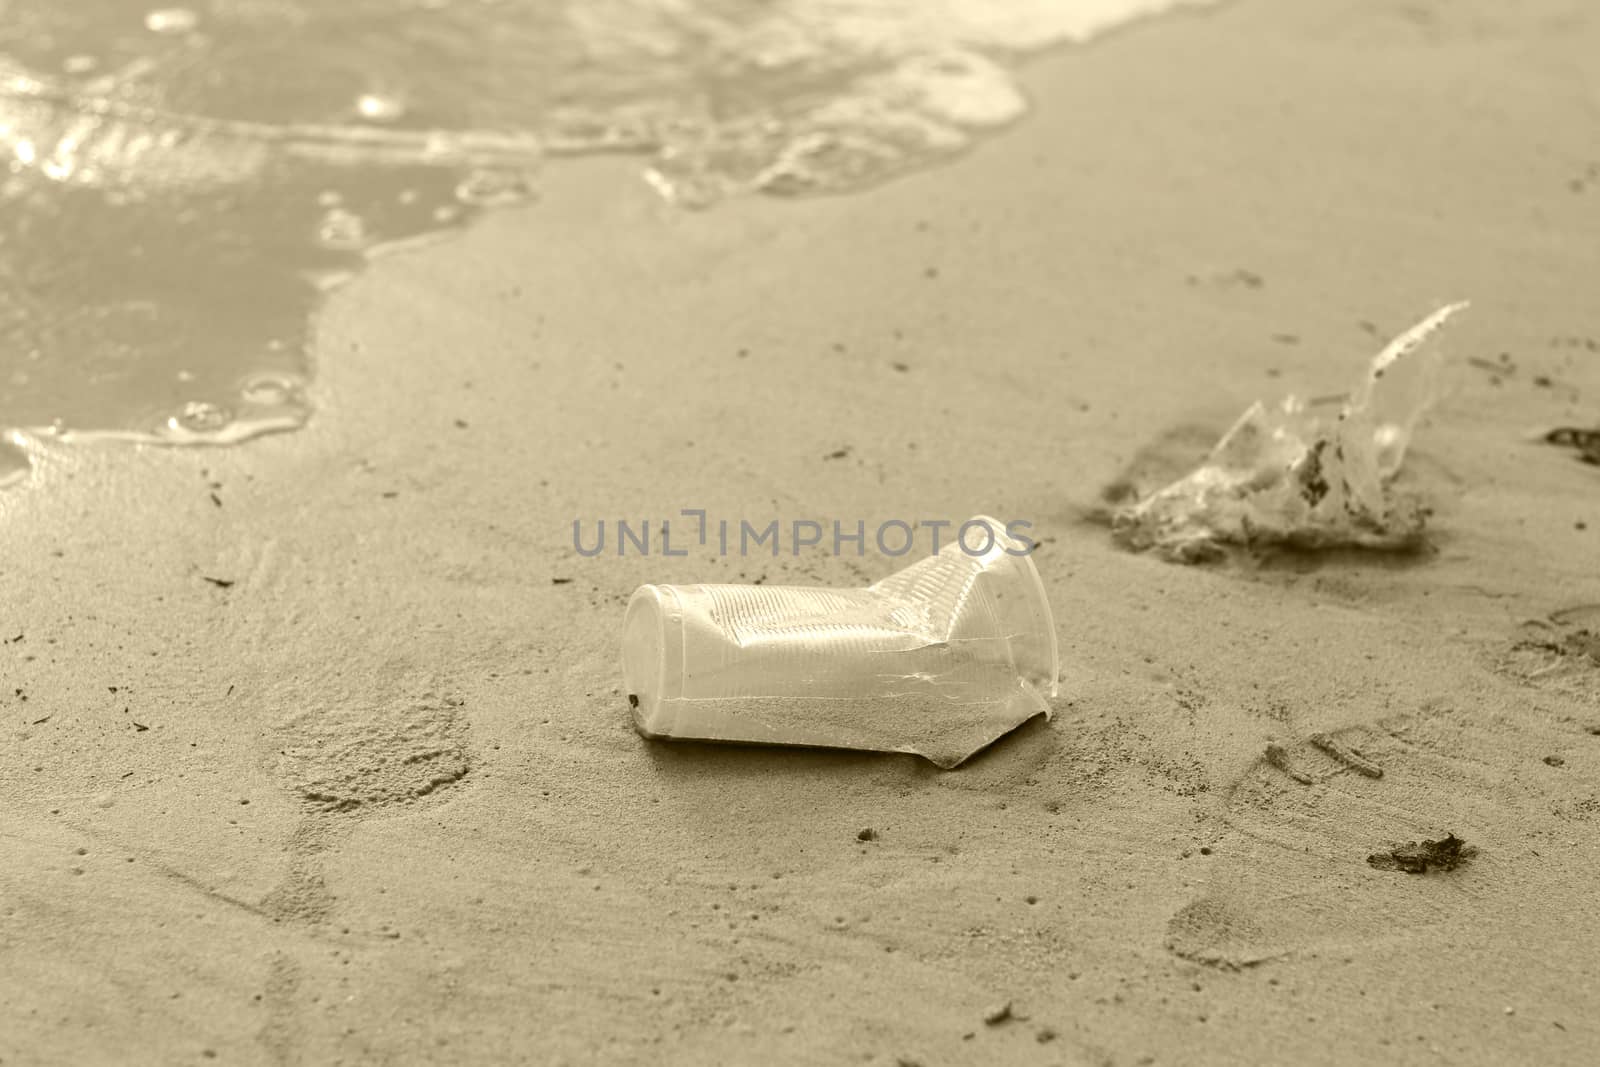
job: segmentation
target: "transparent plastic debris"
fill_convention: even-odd
[[[14,432],[0,433],[0,490],[26,481],[32,469],[32,463],[22,436]]]
[[[966,539],[980,555],[954,544],[868,587],[847,589],[724,585],[644,585],[635,592],[625,613],[622,668],[636,728],[648,738],[811,746],[920,754],[942,768],[954,767],[1032,717],[1051,714],[1047,699],[1056,695],[1059,661],[1054,622],[1044,588],[1027,548],[993,519],[977,517],[993,537]]]
[[[1432,401],[1440,351],[1426,342],[1466,303],[1444,306],[1393,340],[1371,362],[1362,381],[1331,420],[1318,410],[1319,405],[1291,395],[1274,409],[1257,402],[1242,415],[1198,468],[1179,480],[1117,511],[1111,520],[1115,537],[1133,551],[1152,551],[1178,562],[1195,562],[1220,556],[1226,545],[1254,546],[1277,545],[1308,549],[1351,547],[1402,551],[1420,546],[1426,513],[1416,499],[1396,491],[1394,484],[1418,419]]]

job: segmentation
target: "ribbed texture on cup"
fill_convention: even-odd
[[[918,752],[948,766],[1035,714],[1049,712],[1043,697],[1055,694],[1058,668],[1054,623],[1032,559],[1004,551],[1021,551],[995,520],[986,520],[996,535],[993,550],[976,558],[953,546],[865,589],[717,585],[643,586],[632,596],[624,622],[624,675],[638,728],[650,736],[849,747]]]

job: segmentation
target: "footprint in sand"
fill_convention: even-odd
[[[353,701],[292,715],[279,726],[278,776],[300,799],[304,814],[286,845],[290,865],[283,880],[261,904],[274,917],[309,923],[325,922],[334,904],[321,873],[321,856],[336,844],[351,819],[393,812],[465,779],[471,768],[460,701],[428,694],[417,700],[366,704]]]
[[[1553,612],[1545,618],[1525,621],[1519,628],[1510,646],[1493,664],[1500,672],[1519,681],[1600,707],[1600,603],[1569,607]],[[1594,718],[1600,723],[1600,712]]]
[[[471,768],[465,741],[465,726],[459,714],[460,701],[428,696],[414,702],[385,706],[343,706],[296,714],[279,728],[285,742],[280,751],[278,773],[312,813],[365,814],[412,801],[463,779]]]
[[[1199,963],[1229,969],[1237,969],[1261,963],[1286,953],[1287,949],[1281,937],[1256,919],[1249,908],[1220,897],[1204,897],[1182,907],[1168,922],[1166,945],[1175,955]]]
[[[337,904],[323,877],[324,858],[358,819],[397,813],[462,781],[472,768],[461,701],[428,694],[413,700],[374,697],[368,701],[350,698],[289,716],[276,730],[277,772],[284,785],[298,797],[304,813],[286,844],[287,868],[283,880],[260,901],[260,910],[276,921],[325,930]],[[304,965],[288,944],[272,956],[269,979],[261,994],[267,1018],[258,1038],[275,1063],[298,1062],[299,1017],[317,998],[305,992]]]
[[[1557,877],[1528,850],[1530,827],[1555,827],[1559,806],[1586,792],[1574,776],[1555,773],[1545,757],[1572,744],[1576,734],[1552,715],[1534,716],[1513,700],[1468,708],[1436,700],[1415,711],[1273,745],[1225,793],[1221,818],[1230,831],[1214,846],[1212,877],[1202,896],[1179,909],[1168,922],[1164,944],[1175,956],[1212,966],[1240,969],[1301,952],[1343,952],[1434,937],[1460,926],[1462,933],[1487,911],[1515,911],[1542,879]],[[1453,832],[1478,852],[1456,870],[1418,874],[1376,869],[1366,858],[1407,842],[1443,838]],[[1560,834],[1600,836],[1600,827],[1562,820]]]

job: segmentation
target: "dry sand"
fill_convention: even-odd
[[[0,496],[5,541],[0,769],[0,1063],[851,1062],[880,1063],[1593,1062],[1599,1045],[1600,676],[1582,613],[1526,624],[1600,597],[1600,472],[1524,435],[1597,416],[1600,242],[1600,18],[1583,2],[1242,2],[1211,17],[1177,18],[1032,67],[1037,115],[958,164],[843,200],[742,202],[688,216],[659,205],[624,160],[553,166],[541,205],[502,215],[452,243],[389,260],[332,302],[320,324],[319,414],[308,430],[225,450],[52,449],[27,487]],[[1068,671],[1054,722],[1034,722],[955,773],[909,757],[650,744],[633,734],[619,684],[616,641],[626,595],[641,581],[863,582],[895,568],[883,559],[579,559],[571,520],[667,517],[694,505],[733,517],[1023,517],[1036,521]],[[1476,303],[1452,333],[1458,385],[1424,427],[1408,475],[1434,502],[1433,552],[1413,559],[1283,557],[1188,569],[1118,552],[1081,513],[1130,463],[1182,464],[1256,396],[1343,388],[1384,335],[1458,296]],[[1419,875],[1368,866],[1369,853],[1449,832],[1480,850],[1457,870]],[[1320,733],[1383,770],[1371,778],[1311,739]]]

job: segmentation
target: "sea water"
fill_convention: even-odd
[[[644,177],[668,200],[691,208],[750,193],[797,195],[854,190],[953,155],[1027,109],[1013,70],[1026,55],[1063,42],[1082,42],[1137,18],[1212,0],[221,0],[168,7],[127,0],[0,0],[0,429],[15,447],[29,435],[108,436],[171,443],[226,443],[300,425],[309,416],[310,320],[322,297],[379,253],[452,231],[489,209],[528,198],[541,168],[566,155],[636,152]],[[0,454],[1,485],[18,467]]]

